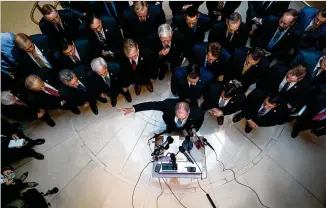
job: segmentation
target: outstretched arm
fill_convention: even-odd
[[[133,104],[133,108],[123,108],[122,111],[124,111],[125,116],[126,115],[132,112],[136,112],[150,110],[154,110],[163,111],[163,109],[164,105],[162,101],[156,101],[154,102],[147,102],[141,103],[134,105]]]

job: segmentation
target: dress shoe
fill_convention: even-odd
[[[43,160],[44,159],[44,155],[40,154],[41,153],[34,152],[33,157],[38,160]]]
[[[134,87],[135,93],[138,97],[139,96],[141,92],[141,85],[135,85]]]
[[[246,133],[250,133],[253,129],[248,123],[246,123],[245,130]]]
[[[56,126],[55,125],[55,123],[52,119],[48,119],[46,122],[46,124],[52,127]]]
[[[92,111],[95,115],[98,115],[98,109],[96,105],[91,105],[90,107]]]
[[[235,123],[239,122],[243,117],[241,114],[242,113],[240,113],[236,114],[233,118],[232,121]]]
[[[291,133],[291,137],[294,138],[298,136],[300,132],[300,131],[296,126],[295,124],[294,126]]]
[[[132,102],[132,99],[130,94],[128,90],[127,92],[124,92],[123,94],[125,98],[128,103]]]
[[[115,107],[117,103],[117,97],[111,97],[111,103],[112,107]]]
[[[29,187],[35,187],[39,185],[37,182],[28,182],[27,185]]]
[[[45,139],[35,139],[37,140],[33,140],[34,145],[40,145],[45,143]]]
[[[146,84],[146,88],[149,92],[153,92],[153,86],[151,82],[150,84]]]
[[[98,101],[102,103],[107,103],[107,99],[105,98],[100,97],[99,99],[98,97]]]
[[[20,178],[21,182],[24,182],[28,176],[28,172],[26,172],[22,174]]]
[[[162,69],[160,69],[158,76],[159,81],[160,80],[163,80],[165,76],[165,71]]]
[[[223,125],[224,121],[224,116],[219,116],[221,117],[217,117],[217,121],[218,125]]]
[[[70,109],[72,113],[79,115],[81,113],[79,109],[80,108],[74,107]]]

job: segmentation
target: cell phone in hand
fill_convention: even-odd
[[[10,140],[8,147],[11,148],[13,148],[23,146],[24,142],[24,139],[20,139],[16,140]]]

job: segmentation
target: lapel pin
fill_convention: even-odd
[[[294,88],[297,88],[297,86],[294,86]]]
[[[48,80],[45,81],[48,82]]]
[[[105,32],[108,32],[108,29],[105,29]]]
[[[143,60],[142,56],[140,59]]]

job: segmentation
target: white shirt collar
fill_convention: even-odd
[[[321,57],[320,58],[317,63],[314,69],[314,71],[318,69],[320,66],[320,62],[323,56]],[[319,70],[316,75],[317,77],[321,72],[322,70]]]
[[[139,56],[138,56],[135,61],[138,66],[138,64]],[[129,59],[130,63],[132,63],[132,59]]]
[[[53,87],[45,82],[44,83],[45,87],[50,88],[58,92],[58,90]],[[50,93],[46,91],[42,91],[48,94],[50,94]]]
[[[262,110],[264,107],[264,103],[263,103],[258,111],[258,112]],[[265,115],[272,109],[266,109],[265,113],[262,115]]]
[[[186,122],[189,116],[187,118],[182,121],[181,127],[184,126],[184,125]],[[175,119],[174,120],[177,125],[178,119],[175,115]]]
[[[103,29],[103,26],[100,32],[106,41],[106,37]],[[100,40],[100,39],[98,34],[99,33],[94,31],[99,40]]]
[[[286,75],[279,86],[279,90],[282,89],[286,82]],[[298,81],[294,82],[291,82],[289,85],[288,89],[286,91],[290,90],[297,82]]]
[[[314,19],[312,19],[312,20],[309,24],[305,29],[305,31],[311,26],[313,25]]]
[[[75,46],[75,54],[78,58],[80,61],[81,59],[78,52],[77,48]],[[71,60],[75,63],[76,63],[74,59],[70,56],[69,56]]]
[[[223,106],[221,107],[225,107],[231,99],[227,100],[225,100],[225,102]],[[220,103],[222,99],[222,97],[220,97],[219,102]]]
[[[43,62],[47,67],[48,68],[52,69],[52,66],[51,65],[38,47],[34,44],[35,48],[35,53]],[[27,52],[27,53],[36,64],[40,67],[41,67],[38,63],[34,58],[31,52]]]

